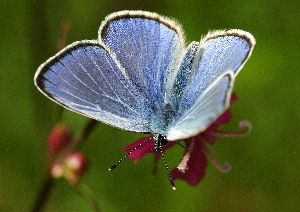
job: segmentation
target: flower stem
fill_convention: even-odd
[[[85,126],[76,136],[70,143],[67,147],[66,147],[53,158],[50,158],[49,162],[50,166],[54,162],[62,158],[76,148],[78,148],[82,143],[88,136],[89,134],[94,128],[98,122],[96,120],[92,119],[90,119],[88,123]]]
[[[77,135],[71,142],[69,146],[64,149],[57,157],[50,159],[49,163],[48,163],[51,168],[51,164],[57,160],[58,160],[76,148],[87,138],[94,128],[96,126],[97,122],[97,121],[92,119],[88,121],[88,122],[85,126]],[[47,170],[46,177],[42,185],[36,200],[33,206],[31,211],[33,212],[37,212],[42,211],[53,187],[54,185],[55,180],[51,177],[50,173],[50,169],[49,167]]]
[[[31,208],[31,212],[37,212],[42,211],[43,207],[44,207],[47,200],[53,187],[54,183],[54,179],[48,174],[47,174],[46,178],[39,192],[38,198],[37,199],[32,209]]]

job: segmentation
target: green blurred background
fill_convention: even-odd
[[[80,115],[65,110],[42,95],[33,85],[33,76],[38,66],[56,52],[56,42],[61,22],[68,19],[71,24],[67,44],[79,40],[96,38],[99,25],[106,15],[116,11],[127,9],[138,9],[156,12],[163,15],[176,18],[183,26],[188,42],[198,40],[211,29],[236,28],[251,32],[256,39],[257,44],[250,59],[236,80],[234,89],[240,100],[232,106],[233,118],[230,124],[224,127],[225,130],[237,131],[238,122],[245,119],[249,120],[253,126],[252,133],[245,137],[234,139],[224,138],[218,141],[210,150],[220,162],[227,161],[231,163],[233,169],[227,174],[219,173],[209,162],[206,177],[194,188],[184,182],[176,179],[177,191],[171,190],[162,162],[156,176],[152,176],[153,156],[148,154],[134,167],[132,160],[126,160],[111,174],[106,170],[123,155],[122,147],[131,143],[144,135],[118,130],[100,123],[81,148],[89,159],[90,169],[80,182],[90,189],[104,211],[300,211],[300,190],[299,87],[299,58],[300,6],[299,1],[292,0],[280,1],[248,1],[236,0],[228,1],[214,0],[210,1],[198,0],[144,0],[68,1],[52,0],[46,1],[20,0],[14,1],[2,0],[0,10],[0,135],[0,211],[29,211],[45,178],[45,167],[47,154],[45,144],[48,133],[57,122],[65,122],[75,133],[83,128],[88,119]],[[63,180],[59,180],[52,191],[46,207],[46,211],[93,211],[92,207]],[[169,167],[175,167],[181,159],[183,149],[176,147],[167,152]]]

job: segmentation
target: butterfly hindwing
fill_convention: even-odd
[[[172,129],[172,138],[182,139],[183,134],[187,138],[206,129],[211,122],[207,122],[206,115],[208,109],[210,110],[209,114],[214,114],[214,119],[229,106],[226,102],[221,100],[228,96],[229,88],[228,92],[219,93],[214,97],[216,102],[219,97],[220,103],[210,104],[210,108],[204,108],[198,111],[199,113],[195,114],[195,118],[200,119],[196,122],[198,127],[187,124],[182,127],[179,120],[183,120],[187,118],[187,114],[191,114],[191,112],[198,104],[202,104],[199,99],[206,102],[208,97],[204,95],[212,85],[218,85],[217,80],[224,79],[222,76],[229,71],[231,74],[230,80],[232,85],[236,76],[252,53],[255,41],[252,35],[241,30],[231,30],[227,31],[217,31],[209,34],[201,40],[197,55],[193,62],[192,69],[189,75],[189,81],[185,86],[179,97],[174,96],[176,104],[173,106],[177,109],[172,122],[170,122],[169,131]],[[178,133],[177,137],[174,133],[175,127]],[[185,133],[181,132],[180,131],[179,125]],[[174,98],[170,100],[174,102]],[[180,69],[178,74],[180,76]],[[174,86],[173,90],[177,88]]]
[[[174,111],[178,111],[180,105],[182,101],[183,95],[187,86],[188,86],[192,79],[195,63],[196,58],[197,60],[197,53],[199,49],[199,42],[198,42],[193,41],[187,48],[185,54],[181,62],[181,64],[177,72],[177,74],[174,83],[170,89],[169,87],[167,93],[170,93],[169,98],[169,100],[172,106]],[[178,112],[177,115],[179,115]]]
[[[215,82],[211,84],[195,102],[191,108],[174,122],[173,121],[174,125],[169,127],[169,129],[167,132],[167,140],[178,140],[188,138],[196,135],[200,132],[205,130],[209,125],[211,123],[227,108],[229,104],[229,100],[233,83],[233,75],[230,71],[219,77]]]
[[[249,33],[239,30],[231,30],[227,31],[217,31],[209,34],[201,40],[197,58],[195,62],[192,79],[187,87],[186,86],[185,92],[179,113],[180,114],[187,110],[193,105],[195,101],[209,85],[215,81],[218,77],[228,71],[232,71],[235,77],[237,75],[247,60],[250,56],[255,43],[254,38]]]

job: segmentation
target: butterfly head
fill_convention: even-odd
[[[154,134],[153,138],[154,144],[154,151],[160,151],[168,144],[168,140],[165,138],[167,137],[161,134]]]

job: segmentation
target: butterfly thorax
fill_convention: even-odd
[[[166,137],[166,132],[168,128],[174,117],[175,112],[171,104],[167,104],[162,107],[158,109],[155,110],[157,111],[152,111],[155,113],[152,115],[150,129],[151,127],[151,132],[154,134],[160,135]]]
[[[161,151],[168,143],[168,141],[164,135],[160,134],[154,134],[153,138],[154,140],[154,151]]]

